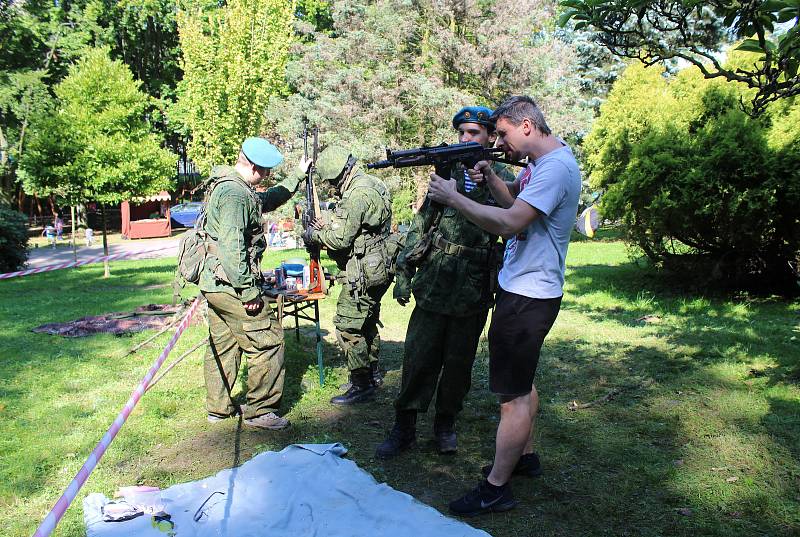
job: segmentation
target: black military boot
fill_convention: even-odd
[[[414,409],[409,411],[397,411],[396,416],[395,423],[388,436],[376,449],[376,457],[385,460],[398,456],[403,452],[413,447],[416,443],[416,421],[417,413]]]
[[[379,367],[379,363],[376,361],[370,363],[371,376],[373,385],[376,387],[380,387],[384,384],[383,373]]]
[[[383,373],[379,368],[378,362],[370,362],[370,367],[373,385],[376,387],[380,387],[384,384]],[[352,383],[349,381],[340,385],[339,388],[346,391],[352,387]]]
[[[439,454],[453,454],[457,452],[457,436],[455,430],[455,417],[451,415],[442,415],[436,414],[434,421],[434,436]]]
[[[372,381],[372,374],[370,368],[366,367],[351,371],[350,376],[351,386],[346,392],[338,396],[333,397],[330,402],[336,405],[351,405],[371,401],[375,399],[375,387]]]

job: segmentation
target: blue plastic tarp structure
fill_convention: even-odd
[[[157,528],[149,514],[123,522],[102,522],[102,506],[109,501],[103,494],[89,494],[84,501],[84,517],[88,537],[163,537],[168,534],[177,537],[374,537],[487,537],[487,533],[444,515],[408,495],[381,484],[351,461],[341,457],[347,452],[341,444],[291,445],[280,452],[264,452],[239,467],[222,471],[214,476],[198,481],[176,485],[162,491],[162,501],[174,527],[167,531]],[[208,499],[198,520],[194,520],[197,510]]]

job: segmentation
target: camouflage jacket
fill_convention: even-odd
[[[292,176],[281,184],[272,187],[263,192],[256,192],[231,166],[217,166],[212,171],[210,181],[213,189],[207,201],[205,229],[217,245],[218,255],[209,254],[204,265],[199,284],[201,290],[207,292],[224,292],[240,299],[243,303],[257,298],[260,293],[259,285],[261,277],[260,262],[267,244],[262,225],[261,213],[272,211],[290,199],[299,185],[300,176]]]
[[[430,214],[434,209],[427,198],[415,216],[407,234],[404,248],[398,256],[394,293],[394,298],[409,298],[412,292],[417,305],[425,309],[455,316],[470,315],[490,308],[494,302],[493,283],[501,258],[493,251],[498,241],[498,237],[485,231],[465,218],[460,212],[450,207],[444,207],[433,245],[419,268],[415,270],[406,260],[406,256],[419,241],[424,231],[424,221],[430,221]],[[458,182],[458,192],[479,203],[497,205],[487,186],[477,185],[468,193],[465,187],[465,169],[459,164],[452,169],[451,177]],[[514,180],[514,174],[502,164],[493,163],[493,169],[506,183]]]
[[[341,200],[326,220],[325,229],[313,230],[312,239],[327,248],[330,256],[337,264],[340,270],[345,270],[348,261],[355,256],[362,257],[379,248],[385,248],[381,238],[388,236],[391,224],[391,198],[388,188],[380,179],[364,173],[360,168],[356,166],[342,187]]]

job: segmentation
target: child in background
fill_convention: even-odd
[[[56,233],[56,240],[64,240],[63,233],[64,226],[64,222],[60,215],[60,214],[56,213],[54,222]]]
[[[56,228],[52,225],[47,225],[42,232],[42,236],[46,236],[47,239],[52,248],[56,248]]]
[[[85,237],[86,245],[87,247],[91,247],[93,243],[93,229],[88,227],[85,230]]]

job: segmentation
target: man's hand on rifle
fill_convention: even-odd
[[[313,162],[312,158],[302,157],[301,158],[298,164],[299,171],[300,170],[305,175],[308,171]]]
[[[319,230],[321,230],[325,228],[325,222],[321,219],[317,217],[315,217],[311,223],[314,229]]]
[[[444,205],[450,205],[453,199],[458,195],[457,188],[457,184],[455,180],[446,180],[434,173],[430,175],[431,179],[429,184],[428,195],[433,201],[438,202]]]
[[[264,303],[260,296],[248,302],[242,303],[246,313],[256,315],[263,309]]]
[[[466,170],[471,180],[477,184],[482,184],[491,180],[491,176],[495,174],[491,166],[489,161],[481,160],[472,168]]]

